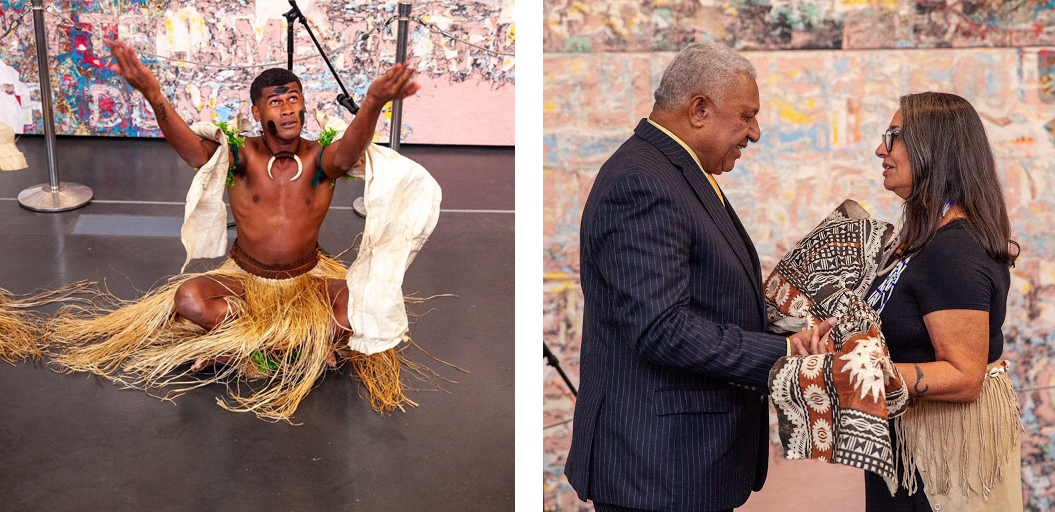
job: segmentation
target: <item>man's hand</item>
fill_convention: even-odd
[[[814,328],[800,332],[790,336],[793,346],[793,355],[799,356],[803,356],[827,353],[830,331],[838,321],[834,316],[824,321],[817,324]]]
[[[155,100],[155,96],[160,95],[161,90],[159,82],[155,76],[141,61],[131,47],[119,41],[105,40],[116,62],[109,67],[124,78],[134,88],[141,92],[152,104]]]
[[[411,80],[417,69],[407,63],[398,64],[374,81],[369,87],[365,98],[362,102],[360,111],[351,122],[342,139],[334,143],[335,149],[322,152],[322,169],[330,178],[335,179],[349,171],[360,158],[372,142],[377,121],[386,103],[406,98],[419,90],[422,87]]]
[[[391,101],[404,99],[418,91],[421,86],[411,80],[417,69],[406,63],[397,63],[394,67],[374,81],[367,90],[367,97],[377,101],[380,107]]]

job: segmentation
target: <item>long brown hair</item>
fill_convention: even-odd
[[[954,94],[933,92],[904,95],[899,100],[902,114],[901,140],[907,149],[913,182],[912,190],[905,200],[903,209],[904,223],[900,235],[901,253],[904,257],[918,252],[933,238],[938,229],[943,207],[949,198],[963,210],[972,229],[989,255],[996,261],[1012,266],[1019,252],[1018,243],[1010,239],[1010,223],[990,144],[978,114],[968,101]]]

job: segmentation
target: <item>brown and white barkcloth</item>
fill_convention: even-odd
[[[884,478],[892,491],[897,485],[888,420],[902,413],[908,402],[907,388],[890,358],[880,327],[879,315],[862,298],[876,274],[884,247],[894,231],[890,224],[869,218],[868,213],[854,201],[847,200],[783,257],[764,284],[770,328],[778,331],[795,332],[812,327],[818,318],[836,317],[838,322],[829,335],[834,353],[780,358],[771,371],[769,382],[771,396],[778,415],[780,439],[787,459],[814,459],[843,464],[874,472]]]

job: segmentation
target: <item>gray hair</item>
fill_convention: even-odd
[[[737,74],[743,74],[752,79],[756,79],[757,75],[755,68],[747,59],[733,50],[719,43],[707,41],[691,44],[683,49],[666,68],[654,96],[657,107],[664,110],[674,110],[682,106],[694,96],[703,94],[716,103],[720,103],[729,89],[737,85]]]

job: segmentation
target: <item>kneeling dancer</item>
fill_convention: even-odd
[[[197,123],[192,127],[175,115],[157,80],[127,45],[109,42],[118,73],[150,102],[165,138],[185,162],[200,169],[189,194],[182,237],[189,257],[220,256],[226,248],[226,210],[221,199],[225,184],[238,231],[228,260],[215,270],[198,274],[181,274],[139,300],[126,303],[106,294],[94,309],[70,307],[52,321],[47,336],[53,360],[70,371],[89,371],[137,388],[175,387],[165,398],[214,382],[227,383],[233,404],[218,398],[219,405],[234,411],[252,411],[262,418],[287,421],[327,367],[348,361],[370,395],[373,408],[385,412],[412,402],[406,396],[399,378],[402,359],[394,345],[349,348],[349,285],[353,280],[346,267],[322,254],[317,242],[320,228],[334,194],[334,183],[382,149],[371,145],[376,121],[385,103],[411,95],[420,87],[411,80],[415,69],[399,63],[371,84],[357,116],[340,137],[328,128],[318,142],[300,138],[306,116],[300,79],[284,69],[268,69],[255,78],[250,89],[253,116],[262,126],[261,137],[239,137],[250,125],[241,115],[232,125]],[[411,249],[406,265],[435,224],[440,192],[436,186],[431,225],[418,226],[420,243]],[[215,373],[191,374],[216,363]],[[194,362],[189,371],[174,371],[186,362]],[[393,279],[399,288],[405,264]],[[371,238],[369,221],[363,244]]]

